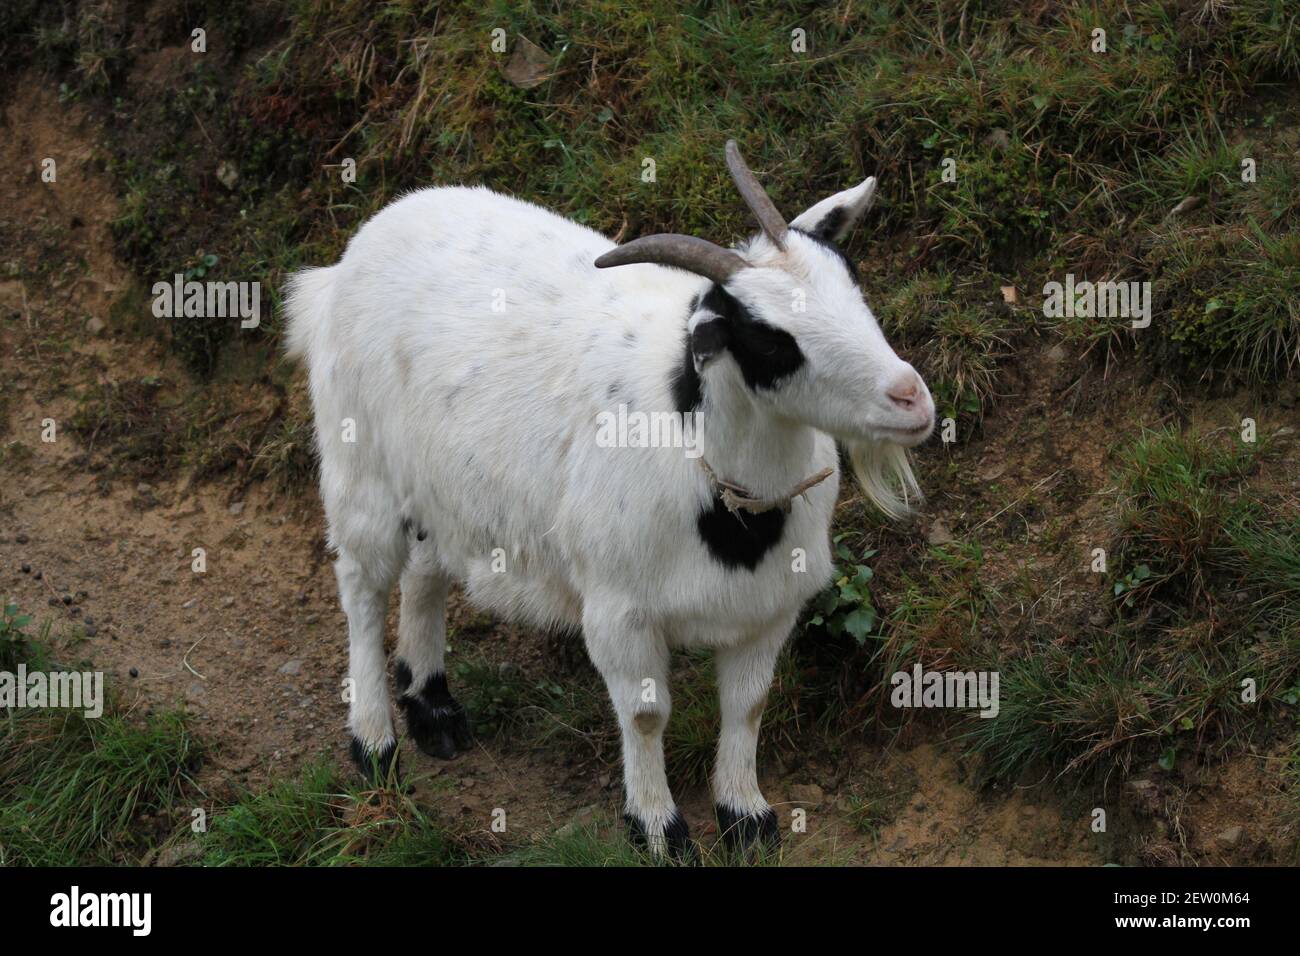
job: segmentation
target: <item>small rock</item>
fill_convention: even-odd
[[[223,608],[229,608],[234,606],[235,600],[232,596],[228,596],[223,598],[221,603]]]
[[[31,573],[31,565],[27,563],[23,563],[20,567],[21,572],[25,574]]]
[[[525,37],[520,36],[509,60],[502,71],[507,80],[516,86],[526,90],[538,86],[551,77],[551,57],[546,51]]]
[[[147,494],[153,491],[153,487],[149,484],[145,482],[139,482],[136,487],[136,492],[140,494]]]
[[[231,504],[228,509],[229,513],[234,516],[240,516],[242,513],[246,504],[242,501],[238,501]]]
[[[129,670],[129,676],[136,679],[139,675],[139,670],[135,667],[131,667]]]
[[[795,785],[788,789],[791,802],[802,804],[808,804],[814,806],[820,805],[825,799],[824,791],[816,784]]]
[[[931,525],[930,529],[927,535],[927,541],[932,545],[940,545],[952,542],[954,538],[952,534],[944,522],[940,520],[935,520]]]
[[[182,609],[191,609],[196,606],[198,602],[197,598],[193,598],[181,604]]]
[[[303,620],[305,625],[315,625],[319,620],[319,615],[312,613],[305,616]]]
[[[64,605],[71,605],[73,602],[73,597],[69,594],[64,594],[61,600]]]
[[[1219,832],[1215,838],[1216,842],[1224,846],[1235,846],[1240,842],[1244,832],[1243,826],[1238,825],[1227,828]]]
[[[229,190],[233,190],[238,182],[239,178],[239,174],[237,169],[233,163],[228,160],[223,160],[217,167],[216,175],[218,180]]]
[[[195,841],[188,841],[166,846],[159,852],[153,865],[160,867],[172,867],[179,866],[202,856],[203,851],[201,845]]]
[[[99,631],[96,626],[92,624],[87,624],[84,629],[85,635],[88,637],[95,637]]]
[[[290,660],[279,668],[279,673],[287,675],[297,675],[301,670],[303,662],[300,660]]]
[[[89,625],[94,625],[94,620],[90,615],[86,615],[83,620],[84,624]]]
[[[102,320],[97,317],[91,317],[87,322],[85,327],[87,332],[91,335],[96,336],[100,335],[105,330],[106,325]]]

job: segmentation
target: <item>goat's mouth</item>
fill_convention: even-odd
[[[882,437],[901,445],[908,447],[918,444],[928,438],[935,424],[933,416],[920,425],[913,427],[901,427],[887,426],[880,429],[885,433]]]

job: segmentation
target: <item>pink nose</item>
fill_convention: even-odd
[[[886,393],[892,402],[902,408],[909,409],[919,400],[922,394],[921,380],[914,370],[909,369],[897,378],[891,386],[886,389]]]

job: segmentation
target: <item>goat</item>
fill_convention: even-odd
[[[662,738],[670,714],[669,659],[673,647],[706,646],[715,651],[722,723],[712,784],[720,828],[728,845],[779,844],[778,820],[758,787],[755,746],[775,663],[806,601],[828,583],[832,567],[829,530],[839,485],[838,440],[844,443],[865,493],[887,513],[900,516],[920,494],[905,452],[932,432],[935,406],[923,380],[888,345],[838,244],[872,203],[874,177],[819,202],[787,224],[729,141],[726,164],[762,231],[732,250],[683,234],[649,235],[621,245],[537,206],[478,187],[425,188],[398,199],[361,226],[337,265],[295,273],[287,295],[287,353],[307,365],[320,460],[320,485],[350,649],[352,755],[365,774],[394,772],[398,752],[387,684],[383,630],[388,594],[401,578],[395,681],[410,736],[425,754],[448,759],[472,744],[465,712],[449,691],[444,664],[446,595],[456,581],[478,607],[544,627],[580,627],[589,656],[606,684],[621,733],[626,820],[635,841],[677,858],[695,852],[666,780]],[[641,440],[597,441],[598,424],[616,409],[681,414],[681,448]]]

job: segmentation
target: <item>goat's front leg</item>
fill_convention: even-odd
[[[776,816],[759,789],[756,768],[756,751],[762,715],[770,688],[777,658],[793,626],[793,620],[789,620],[739,645],[721,648],[716,652],[715,661],[720,700],[721,728],[713,777],[715,810],[724,844],[734,848],[747,848],[758,843],[773,847],[780,844],[780,831]]]
[[[625,796],[625,816],[633,842],[647,846],[657,856],[667,854],[676,859],[688,858],[692,853],[687,824],[676,806],[667,783],[663,750],[663,736],[671,710],[668,682],[670,653],[662,635],[640,611],[589,603],[583,617],[584,636],[589,656],[606,684],[621,732]]]

